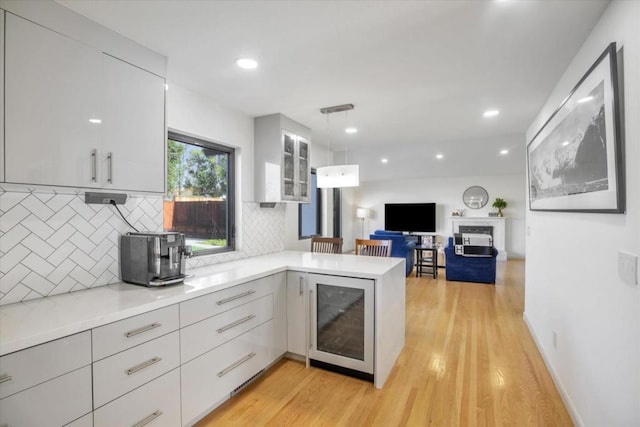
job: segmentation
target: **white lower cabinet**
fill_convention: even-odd
[[[273,321],[269,321],[242,335],[204,354],[181,366],[182,414],[183,425],[191,425],[208,413],[229,397],[230,392],[258,373],[272,362],[270,358],[271,346],[268,337],[272,335]]]
[[[309,309],[308,298],[307,274],[302,272],[289,271],[287,274],[287,287],[286,306],[287,322],[286,328],[287,334],[287,351],[302,356],[307,356],[308,333],[307,314]]]
[[[0,398],[6,397],[82,367],[90,365],[91,361],[91,336],[89,331],[80,333],[32,347],[0,357]]]
[[[270,294],[255,300],[182,329],[181,334],[181,361],[184,363],[224,343],[269,320],[273,317],[273,295]]]
[[[95,409],[173,369],[180,365],[179,352],[179,331],[171,333],[101,360],[93,364],[94,400]]]
[[[86,414],[91,412],[91,366],[86,366],[0,400],[0,425],[12,427],[53,426],[61,426],[71,422]]]
[[[131,426],[140,427],[148,424],[155,427],[173,427],[181,425],[180,406],[180,369],[175,369],[158,378],[105,405],[94,412],[94,427]]]
[[[285,353],[287,341],[287,281],[285,273],[279,273],[193,299],[128,318],[0,357],[0,427],[67,426],[71,427],[150,426],[164,426],[193,425],[228,398],[232,392],[273,363]]]

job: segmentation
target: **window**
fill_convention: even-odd
[[[321,235],[321,191],[317,187],[317,176],[315,170],[311,170],[311,174],[310,203],[299,203],[298,214],[299,212],[299,240],[309,238],[314,235]]]
[[[234,150],[224,146],[173,132],[169,132],[167,146],[167,190],[164,201],[164,230],[181,232],[185,234],[187,245],[191,246],[195,256],[233,250],[235,246],[234,237],[235,237],[233,188]]]

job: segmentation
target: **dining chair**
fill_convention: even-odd
[[[390,257],[391,253],[392,241],[390,240],[377,240],[359,239],[355,239],[355,251],[356,255],[378,256],[383,257]]]
[[[311,252],[320,253],[326,253],[341,254],[342,252],[343,239],[340,237],[334,238],[330,237],[312,236],[311,241]]]

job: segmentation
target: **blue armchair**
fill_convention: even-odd
[[[405,258],[406,276],[409,276],[413,269],[415,264],[415,246],[416,244],[412,237],[404,235],[400,232],[381,230],[377,230],[369,236],[370,239],[383,240],[392,240],[392,245],[391,256],[396,257]]]
[[[473,257],[456,255],[453,241],[453,237],[449,237],[449,241],[447,247],[445,247],[446,267],[446,281],[453,281],[477,282],[482,283],[495,284],[496,274],[496,260],[498,253],[498,249],[492,248],[492,256],[488,257]]]

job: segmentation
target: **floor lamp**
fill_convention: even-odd
[[[357,208],[356,213],[356,217],[360,219],[361,221],[361,233],[362,239],[365,239],[364,230],[364,223],[365,219],[369,218],[370,214],[370,209],[366,208]]]

